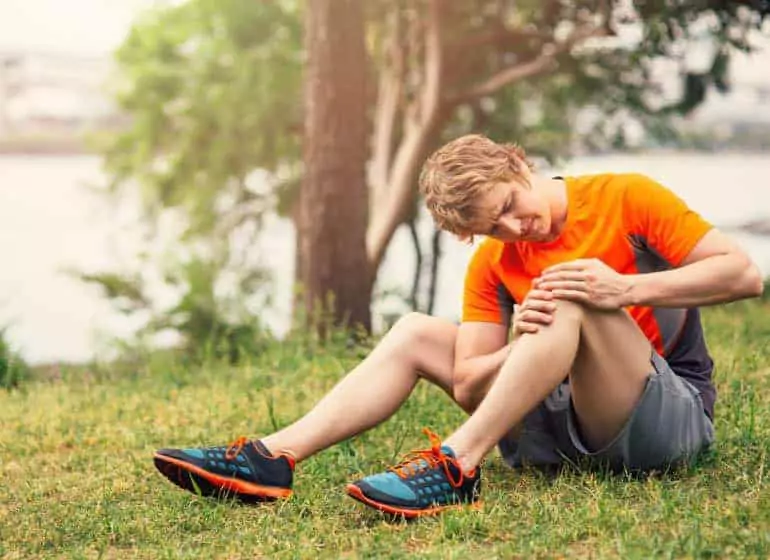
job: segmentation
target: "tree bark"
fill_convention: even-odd
[[[359,0],[309,0],[307,4],[305,36],[307,59],[305,82],[305,111],[303,157],[305,170],[300,199],[298,250],[302,264],[299,276],[305,309],[314,326],[322,332],[328,324],[371,327],[370,302],[373,278],[368,264],[365,241],[368,218],[368,198],[365,173],[368,136],[365,99],[366,61],[362,4]],[[316,315],[320,307],[326,313],[323,320]]]
[[[442,256],[441,244],[442,234],[442,229],[434,228],[431,245],[432,258],[431,262],[429,283],[428,296],[428,301],[426,311],[427,314],[432,315],[435,307],[439,264]]]
[[[417,219],[413,218],[407,222],[414,249],[416,261],[409,301],[410,306],[413,311],[420,311],[419,299],[420,281],[422,276],[423,256],[417,229]]]

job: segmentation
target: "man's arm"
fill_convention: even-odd
[[[663,307],[693,307],[721,303],[745,298],[761,296],[763,289],[763,281],[759,270],[744,251],[718,230],[712,229],[700,240],[678,268],[660,272],[627,276],[629,284],[624,305],[641,305]]]
[[[585,259],[558,264],[548,268],[534,283],[535,287],[552,292],[554,297],[577,301],[603,309],[616,309],[632,305],[641,305],[661,307],[695,307],[732,301],[762,295],[763,284],[760,272],[744,251],[731,242],[726,236],[713,229],[704,235],[677,268],[665,271],[633,275],[622,275],[597,259]]]
[[[486,322],[465,322],[460,325],[455,346],[455,362],[453,384],[454,396],[458,403],[469,413],[473,411],[482,400],[510,351],[510,346],[507,342],[508,328],[504,325]]]

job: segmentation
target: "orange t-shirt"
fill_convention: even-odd
[[[560,237],[549,243],[521,242],[505,243],[488,237],[481,243],[468,266],[464,289],[463,322],[477,321],[509,324],[514,303],[523,301],[534,280],[550,265],[578,259],[597,258],[621,274],[639,274],[677,267],[712,226],[669,190],[646,176],[634,174],[601,174],[597,175],[565,178],[568,204],[566,221]],[[627,309],[659,354],[666,355],[679,343],[687,318],[687,310],[636,306]]]

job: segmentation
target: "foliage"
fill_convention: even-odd
[[[366,242],[369,266],[358,271],[360,291],[367,293],[395,229],[417,216],[416,176],[426,153],[447,139],[471,131],[481,131],[498,140],[522,142],[531,154],[553,160],[568,156],[577,147],[606,151],[627,146],[630,120],[640,124],[656,142],[672,142],[677,115],[690,113],[710,91],[728,91],[731,53],[751,50],[750,35],[763,27],[756,6],[712,0],[700,2],[522,1],[474,0],[466,2],[375,0],[365,3],[372,81],[368,100],[372,131],[369,158],[370,219]],[[297,1],[188,0],[155,8],[138,21],[116,55],[118,66],[118,101],[129,119],[129,128],[104,150],[115,191],[138,186],[151,224],[170,207],[183,217],[182,242],[214,244],[245,229],[256,235],[267,212],[291,214],[302,182],[300,155],[303,4]],[[710,63],[701,68],[689,66],[687,53],[693,45],[711,51]],[[678,74],[680,90],[666,93],[660,78],[661,63]],[[437,260],[424,250],[425,263]]]
[[[261,215],[269,201],[262,185],[251,176],[257,168],[293,178],[299,152],[297,128],[301,120],[298,94],[301,68],[301,29],[295,1],[255,2],[248,0],[194,0],[149,11],[136,24],[115,55],[120,70],[117,97],[121,109],[130,116],[130,127],[106,149],[107,170],[111,173],[115,190],[131,179],[139,182],[145,207],[151,215],[166,207],[182,207],[188,220],[188,234],[209,233],[222,220],[231,220],[230,228]]]
[[[465,3],[453,15],[449,51],[448,82],[465,86],[469,83],[481,83],[511,66],[511,60],[523,62],[535,60],[550,50],[555,63],[510,87],[503,87],[476,99],[458,96],[472,107],[475,120],[465,119],[466,125],[450,135],[480,129],[499,139],[518,139],[533,153],[550,159],[568,155],[577,144],[597,149],[625,148],[625,126],[635,120],[649,135],[647,142],[670,142],[676,138],[675,117],[689,114],[703,102],[710,88],[722,94],[730,90],[729,72],[732,53],[752,51],[750,36],[762,29],[763,18],[760,12],[735,3],[715,2],[684,3],[636,2],[632,5],[618,2],[517,2],[515,8],[499,8],[501,3],[479,0]],[[582,38],[576,39],[572,48],[559,50],[557,36],[565,36],[566,25],[586,28]],[[711,62],[702,67],[690,66],[688,54],[693,49],[711,54]],[[593,114],[594,126],[583,130],[575,124],[580,113],[585,118]],[[670,78],[681,81],[678,88],[671,88]],[[466,50],[469,40],[474,48]]]
[[[295,478],[295,496],[286,503],[247,507],[196,498],[167,483],[153,468],[152,451],[160,447],[223,444],[241,434],[260,436],[288,424],[309,409],[358,359],[341,344],[308,351],[306,344],[278,343],[234,366],[209,361],[204,368],[167,360],[133,369],[134,376],[97,377],[76,371],[56,383],[37,383],[26,394],[0,394],[0,555],[15,558],[69,557],[182,558],[330,558],[366,556],[376,558],[554,558],[768,558],[770,550],[767,528],[770,523],[770,355],[767,351],[770,322],[767,304],[744,302],[703,312],[706,331],[716,365],[715,379],[719,395],[716,412],[716,442],[711,453],[694,468],[638,479],[568,470],[552,478],[535,470],[510,471],[493,452],[484,467],[483,511],[461,511],[412,523],[393,523],[344,496],[344,483],[381,470],[410,449],[425,447],[419,428],[428,426],[445,436],[467,417],[440,390],[422,383],[399,413],[381,426],[299,464]]]
[[[152,238],[162,217],[171,211],[181,224],[178,253],[184,255],[166,264],[167,254],[154,258],[146,253],[139,267],[163,270],[165,285],[179,294],[178,304],[161,310],[148,294],[147,278],[135,271],[81,275],[84,280],[98,284],[121,311],[134,316],[151,316],[138,335],[145,340],[165,331],[176,331],[186,354],[192,357],[211,345],[236,360],[243,348],[254,352],[265,335],[253,311],[242,303],[262,289],[266,276],[255,262],[254,241],[266,213],[274,209],[276,198],[296,185],[299,151],[298,130],[301,119],[298,93],[301,68],[301,28],[296,1],[256,2],[245,0],[192,0],[153,9],[142,16],[115,55],[120,72],[115,84],[119,106],[129,118],[129,127],[104,147],[106,167],[112,178],[111,189],[115,195],[138,187]],[[220,297],[217,287],[228,281],[236,287],[228,299]]]
[[[18,387],[30,377],[30,369],[24,361],[11,347],[6,335],[7,328],[2,328],[0,331],[0,389],[13,389]]]
[[[139,276],[131,278],[114,273],[80,274],[81,280],[98,285],[119,311],[143,322],[133,342],[125,343],[122,349],[124,354],[142,354],[155,345],[160,335],[170,335],[175,339],[173,343],[186,358],[198,362],[205,359],[226,360],[232,363],[263,351],[265,344],[270,337],[248,304],[260,296],[265,284],[264,272],[252,269],[241,270],[240,275],[228,270],[219,259],[207,259],[197,256],[182,262],[166,262],[165,282],[178,292],[175,303],[163,306],[147,290],[147,282]],[[229,295],[221,295],[223,270],[230,278]],[[266,301],[263,296],[257,305],[262,307]]]

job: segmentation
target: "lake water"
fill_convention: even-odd
[[[141,243],[141,233],[136,224],[136,205],[128,202],[116,207],[89,188],[104,183],[99,159],[92,156],[0,156],[0,326],[9,324],[8,339],[32,362],[85,360],[102,350],[111,335],[125,335],[132,327],[99,297],[98,290],[73,278],[67,271],[75,269],[93,272],[130,264]],[[730,226],[754,219],[770,218],[770,156],[729,154],[671,154],[598,156],[578,158],[552,173],[565,175],[600,172],[644,172],[670,187],[706,218],[719,226]],[[274,272],[274,304],[261,315],[277,333],[284,332],[288,325],[293,269],[294,231],[289,221],[274,219],[270,221],[257,253],[260,262]],[[456,319],[459,315],[463,273],[472,248],[445,236],[437,296],[436,315]],[[378,290],[409,289],[414,267],[414,255],[407,231],[398,231],[388,252],[378,280]],[[765,274],[770,276],[770,238],[730,233],[751,254]],[[375,313],[401,310],[398,298],[388,297],[375,304]],[[426,241],[431,232],[427,221],[420,230]]]

